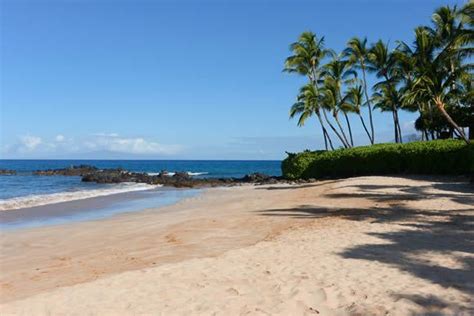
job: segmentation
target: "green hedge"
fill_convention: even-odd
[[[379,144],[348,149],[340,149],[332,151],[317,151],[313,152],[307,151],[298,154],[288,153],[288,157],[282,162],[282,169],[283,177],[290,179],[299,179],[358,176],[367,175],[400,174],[469,174],[474,172],[474,144],[467,145],[461,140],[437,140],[426,142],[413,142],[405,144]]]

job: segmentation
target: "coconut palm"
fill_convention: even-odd
[[[462,127],[469,127],[469,138],[474,138],[474,94],[473,90],[474,24],[474,2],[470,1],[459,9],[455,6],[446,6],[438,8],[432,16],[431,26],[420,26],[415,29],[415,37],[412,43],[399,42],[395,50],[390,50],[387,44],[379,40],[368,48],[366,38],[355,37],[348,41],[342,56],[334,56],[326,65],[322,65],[329,52],[324,45],[324,38],[319,38],[310,32],[304,32],[290,47],[292,55],[285,60],[285,71],[306,76],[310,85],[302,88],[297,101],[290,112],[290,116],[300,115],[299,120],[301,126],[309,116],[316,115],[321,125],[327,149],[329,134],[325,124],[332,130],[346,148],[354,145],[351,124],[348,114],[352,112],[358,115],[371,144],[375,143],[375,136],[372,115],[373,108],[391,112],[394,125],[395,142],[402,142],[399,114],[399,110],[418,111],[420,116],[415,123],[415,128],[422,131],[423,138],[452,137],[457,136],[469,142]],[[371,99],[368,91],[367,72],[374,73],[379,81],[373,87],[374,93]],[[370,131],[361,112],[363,106],[368,106]],[[348,130],[348,138],[340,120],[340,113],[344,115]],[[356,69],[361,72],[362,81],[358,82]],[[332,113],[332,119],[328,118],[327,112]]]
[[[323,111],[323,115],[327,123],[339,139],[345,148],[350,148],[351,146],[344,132],[341,124],[339,118],[339,113],[341,110],[341,104],[345,101],[340,99],[338,84],[336,80],[329,76],[326,76],[322,84],[321,90],[322,94],[321,99],[321,106],[325,109],[332,113],[332,115],[339,129],[339,131],[336,129],[327,116],[326,111]]]
[[[395,101],[399,100],[398,95],[396,95],[397,90],[396,86],[398,82],[397,80],[395,68],[396,64],[396,59],[394,53],[389,50],[388,45],[379,40],[372,46],[369,52],[369,59],[368,70],[375,73],[377,78],[382,79],[382,81],[377,83],[374,87],[376,89],[380,88],[382,89],[379,94],[393,93],[393,95],[385,95],[384,98],[388,98],[392,101],[384,104],[389,104],[392,106],[391,110],[395,128],[395,142],[402,142],[401,130],[399,121],[398,110],[401,105],[400,103],[396,103]]]
[[[463,130],[454,120],[450,112],[454,114],[461,105],[462,95],[466,93],[463,89],[462,81],[472,81],[472,64],[465,63],[473,51],[472,29],[465,29],[462,21],[466,19],[460,12],[465,12],[465,7],[460,11],[450,7],[443,7],[436,10],[432,18],[433,28],[425,27],[419,27],[415,29],[415,39],[412,48],[404,42],[401,46],[404,52],[414,60],[414,67],[413,72],[415,79],[404,94],[405,102],[414,103],[418,100],[428,100],[434,104],[438,110],[460,137],[469,142]]]
[[[396,115],[397,112],[393,109],[398,106],[396,105],[401,103],[400,99],[401,99],[399,91],[392,85],[385,82],[382,82],[377,85],[376,92],[372,96],[372,100],[374,104],[374,108],[378,108],[381,112],[391,112],[392,114],[394,124],[394,128],[395,142],[402,142],[400,129]]]
[[[363,84],[363,88],[366,100],[366,103],[368,107],[370,128],[371,128],[371,137],[369,137],[371,144],[374,144],[375,140],[373,121],[372,114],[372,107],[369,96],[368,91],[366,75],[367,69],[367,62],[369,52],[367,46],[367,38],[362,39],[355,37],[348,41],[347,46],[343,53],[343,54],[349,58],[349,62],[360,69],[362,73]]]
[[[318,39],[315,34],[311,32],[303,32],[299,37],[297,42],[295,42],[290,45],[290,49],[294,55],[289,56],[285,61],[284,71],[290,73],[296,73],[302,75],[307,76],[311,83],[315,83],[319,80],[320,76],[321,67],[320,67],[322,59],[327,56],[329,51],[324,47],[324,37]]]
[[[298,126],[303,126],[305,123],[311,116],[316,115],[322,128],[322,132],[324,137],[326,150],[328,150],[328,142],[331,149],[334,149],[332,142],[325,127],[321,117],[321,111],[319,91],[315,87],[313,84],[309,83],[301,88],[297,98],[297,102],[291,107],[290,112],[290,118],[293,118],[297,115],[299,115],[298,122]]]
[[[351,108],[352,112],[356,113],[359,117],[361,121],[363,127],[365,131],[366,132],[370,142],[373,144],[371,134],[368,129],[361,113],[361,107],[362,107],[364,103],[363,86],[359,84],[350,88],[347,93],[347,97],[345,100],[345,104]]]
[[[318,94],[318,80],[320,80],[321,74],[321,61],[327,56],[329,52],[324,45],[324,37],[319,39],[313,32],[303,32],[299,37],[297,42],[295,42],[290,45],[290,49],[293,54],[285,60],[285,64],[284,71],[290,73],[294,73],[308,77],[310,84],[314,86],[316,94]],[[325,140],[326,148],[328,143],[332,143],[330,137],[325,128],[322,120],[320,120],[321,126],[323,130],[323,136]]]
[[[350,63],[346,60],[342,60],[342,55],[337,55],[333,52],[331,52],[333,58],[328,63],[323,66],[323,70],[321,75],[326,78],[330,78],[333,84],[335,90],[336,96],[336,104],[339,109],[339,112],[343,112],[348,129],[351,148],[354,143],[353,141],[352,130],[348,116],[348,110],[351,108],[344,108],[344,102],[342,102],[343,97],[342,92],[343,86],[354,83],[358,74],[353,70]],[[347,142],[347,138],[343,129],[341,127],[340,131],[343,136]],[[325,79],[321,81],[322,83]]]

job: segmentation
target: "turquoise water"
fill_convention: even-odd
[[[196,195],[200,190],[180,190],[135,183],[107,184],[99,184],[82,182],[80,177],[60,176],[41,176],[33,175],[32,171],[39,170],[65,168],[70,166],[84,164],[96,166],[101,169],[108,168],[122,168],[130,171],[154,174],[164,170],[171,172],[187,172],[196,177],[214,177],[218,178],[241,177],[250,173],[258,172],[276,176],[281,174],[280,161],[208,161],[136,160],[0,160],[0,169],[11,169],[17,171],[17,175],[0,175],[0,229],[7,229],[26,228],[47,225],[54,225],[77,221],[95,220],[126,212],[159,207],[175,203],[181,199]]]
[[[236,177],[241,177],[248,173],[259,172],[276,176],[281,174],[280,161],[194,161],[152,160],[0,160],[0,169],[12,169],[17,171],[17,175],[11,176],[0,176],[0,200],[27,196],[65,192],[104,189],[110,189],[111,185],[100,185],[92,183],[84,183],[80,181],[80,177],[66,177],[56,176],[52,177],[31,175],[32,171],[37,170],[64,168],[74,165],[86,164],[95,166],[101,169],[106,168],[116,168],[120,167],[127,170],[137,172],[157,173],[163,170],[174,171],[189,172],[197,177],[215,177],[219,178]]]

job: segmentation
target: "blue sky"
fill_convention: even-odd
[[[288,111],[304,79],[282,73],[283,61],[289,55],[288,46],[302,31],[311,30],[319,36],[325,36],[327,46],[337,50],[343,49],[347,40],[353,36],[367,36],[370,42],[380,39],[411,41],[413,28],[421,24],[427,24],[434,9],[443,4],[461,4],[465,1],[394,0],[338,1],[120,1],[95,0],[43,1],[1,0],[0,131],[1,158],[142,158],[165,159],[282,159],[287,151],[321,148],[323,144],[316,120],[311,120],[302,128],[296,127],[296,122],[288,119]],[[376,113],[375,118],[377,137],[380,142],[393,140],[390,115]],[[412,122],[417,116],[404,112],[400,117],[405,135],[413,132]],[[362,128],[357,120],[352,118],[357,144],[367,143]]]

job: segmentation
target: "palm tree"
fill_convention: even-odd
[[[283,71],[290,73],[296,73],[302,75],[307,76],[312,84],[316,83],[320,76],[320,66],[322,59],[328,55],[329,51],[324,46],[324,37],[318,39],[314,33],[310,32],[303,32],[299,37],[297,42],[290,44],[290,49],[294,55],[289,56],[285,61],[285,66]]]
[[[391,112],[393,119],[394,123],[394,127],[395,143],[402,142],[400,129],[396,115],[397,112],[393,109],[398,106],[396,105],[401,103],[400,99],[400,95],[397,89],[392,85],[383,82],[376,85],[376,92],[372,96],[372,100],[374,103],[374,108],[378,108],[383,112]]]
[[[361,108],[364,102],[363,89],[362,85],[357,85],[350,88],[347,93],[346,104],[348,106],[352,109],[352,111],[358,115],[365,131],[366,132],[370,142],[373,144],[371,134],[368,129],[365,122],[363,117],[361,114]]]
[[[321,61],[328,55],[329,51],[324,46],[324,37],[319,39],[313,32],[303,32],[299,37],[297,42],[295,42],[290,45],[290,50],[294,53],[285,60],[285,64],[284,71],[290,73],[296,73],[307,77],[311,85],[313,85],[318,93],[318,80],[320,80],[321,74]],[[323,136],[325,139],[325,144],[331,143],[330,137],[325,128],[321,119],[320,122],[324,131]]]
[[[361,69],[363,81],[363,87],[368,108],[369,116],[369,120],[371,131],[371,137],[369,137],[371,144],[374,144],[375,140],[372,113],[372,108],[368,91],[366,75],[368,54],[369,52],[367,48],[367,38],[362,39],[355,37],[348,41],[347,46],[343,53],[344,55],[349,57],[349,62],[354,65]]]
[[[337,130],[328,118],[325,111],[323,111],[323,114],[327,123],[339,139],[345,148],[350,148],[351,146],[344,132],[341,124],[339,120],[339,112],[341,109],[341,105],[342,101],[339,96],[339,91],[337,82],[332,77],[328,76],[324,79],[321,91],[322,91],[321,102],[322,108],[326,109],[332,113],[334,119],[338,125],[339,131]]]
[[[344,85],[351,84],[355,82],[357,75],[357,73],[351,68],[351,64],[346,60],[342,60],[342,56],[338,56],[332,51],[332,60],[323,66],[322,76],[326,78],[330,78],[333,84],[335,90],[336,98],[336,105],[343,114],[345,118],[349,133],[351,147],[354,145],[352,133],[352,129],[350,123],[347,113],[348,108],[344,108],[343,98],[342,93],[342,89]],[[347,142],[347,138],[345,134],[343,129],[341,128],[341,132],[343,136]],[[320,81],[323,82],[324,80]]]
[[[301,88],[297,98],[297,102],[291,107],[290,112],[290,118],[294,118],[295,116],[299,114],[299,117],[297,125],[299,126],[303,126],[308,118],[309,118],[313,115],[316,115],[322,128],[322,132],[324,137],[326,150],[328,150],[328,141],[331,149],[334,149],[332,142],[325,127],[321,117],[320,106],[320,97],[318,94],[318,89],[316,89],[314,85],[309,83]]]
[[[395,71],[396,59],[394,54],[389,51],[388,46],[379,40],[371,47],[368,57],[369,62],[368,70],[375,73],[377,77],[384,80],[378,83],[373,87],[377,89],[381,88],[380,94],[393,94],[383,96],[392,100],[388,103],[393,107],[391,108],[395,129],[395,142],[402,142],[402,137],[398,114],[398,109],[401,104],[396,102],[399,102],[396,88],[397,82],[397,78],[395,75]]]
[[[462,80],[472,81],[472,64],[464,62],[473,54],[473,29],[464,29],[466,7],[459,10],[449,7],[443,7],[436,10],[432,18],[433,28],[425,27],[419,27],[415,29],[415,40],[412,48],[404,42],[401,46],[402,50],[414,60],[413,76],[415,78],[404,94],[404,99],[409,103],[414,103],[418,100],[428,100],[433,103],[441,114],[457,133],[462,138],[468,143],[469,141],[463,130],[453,119],[449,112],[455,112],[457,108],[461,107],[461,96],[466,93],[463,89]]]

